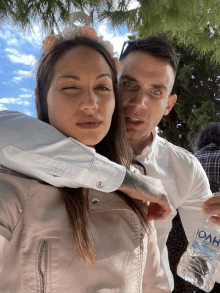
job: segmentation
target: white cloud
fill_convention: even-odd
[[[15,76],[14,78],[13,76],[13,81],[16,82],[18,82],[22,80],[22,77],[20,76]]]
[[[14,83],[12,81],[8,81],[6,82],[2,82],[3,85],[8,86],[14,86]]]
[[[20,31],[13,27],[11,28],[2,27],[0,31],[0,38],[5,40],[6,44],[9,46],[17,46],[21,47],[27,43],[28,41],[31,45],[39,47],[41,44],[42,39],[45,37],[38,25],[33,25],[32,29],[28,32]]]
[[[33,91],[25,88],[20,88],[21,91],[26,92],[31,92]]]
[[[104,36],[104,40],[108,40],[112,43],[114,47],[114,51],[117,52],[118,56],[120,54],[124,41],[129,39],[127,38],[129,37],[126,36],[130,34],[128,33],[123,36],[120,36],[116,35],[112,32],[113,33],[108,33],[107,26],[107,25],[108,24],[104,23],[100,25],[99,24],[98,31],[98,35],[102,35]]]
[[[8,110],[4,105],[0,104],[0,111],[7,110]]]
[[[27,110],[24,110],[23,113],[29,116],[33,113],[32,112]]]
[[[13,72],[17,75],[13,77],[12,81],[16,83],[20,82],[21,80],[25,78],[29,78],[33,76],[32,75],[30,71],[18,70],[19,71],[15,71]]]
[[[3,50],[8,53],[7,56],[10,60],[11,62],[16,63],[21,63],[25,65],[33,65],[33,67],[36,63],[36,59],[33,55],[29,54],[28,55],[26,54],[19,53],[19,51],[15,49],[11,48],[8,48]]]
[[[20,98],[31,98],[32,96],[32,94],[22,94],[24,95],[19,95]]]
[[[15,104],[27,106],[32,104],[31,103],[27,101],[24,101],[20,98],[15,98],[11,97],[13,98],[1,98],[0,100],[0,104]]]
[[[141,6],[139,2],[135,0],[134,0],[130,2],[127,8],[127,10],[130,10],[138,8]]]
[[[18,40],[15,38],[13,38],[6,41],[6,42],[8,46],[18,46]]]
[[[19,71],[14,71],[14,73],[15,73],[22,76],[31,76],[31,72],[30,71],[18,70]]]

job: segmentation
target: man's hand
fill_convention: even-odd
[[[215,196],[214,196],[205,201],[202,207],[205,213],[209,215],[215,215],[210,217],[210,221],[215,224],[219,226],[220,226],[220,194]]]
[[[137,200],[148,201],[150,202],[148,209],[148,220],[162,220],[166,218],[170,214],[172,210],[167,194],[160,180],[147,176],[140,174],[136,174],[131,172],[127,170],[125,178],[122,184],[119,189],[121,191],[126,194],[132,198]]]

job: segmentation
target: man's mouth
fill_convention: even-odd
[[[139,123],[144,122],[139,119],[135,118],[134,118],[127,116],[126,115],[126,120],[129,121],[130,121],[134,123]]]

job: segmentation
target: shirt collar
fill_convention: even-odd
[[[211,150],[216,150],[216,149],[220,150],[220,146],[216,145],[218,144],[212,143],[208,145],[206,145],[206,146],[202,148],[197,152],[198,154],[204,151]]]
[[[150,145],[146,146],[142,152],[141,155],[136,156],[137,160],[140,157],[144,157],[142,156],[150,158],[152,154],[154,151],[156,145],[156,141],[158,136],[157,131],[158,133],[158,127],[156,126],[152,131],[153,139]]]

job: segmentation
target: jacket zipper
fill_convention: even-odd
[[[47,266],[48,248],[48,244],[46,240],[43,240],[41,243],[40,247],[40,251],[38,259],[38,271],[40,279],[40,293],[46,293],[47,277]],[[44,263],[44,275],[41,270],[41,266],[42,260],[43,252],[45,252]]]
[[[142,273],[142,268],[143,254],[143,243],[144,233],[141,233],[140,236],[140,255],[141,269],[141,275]]]

